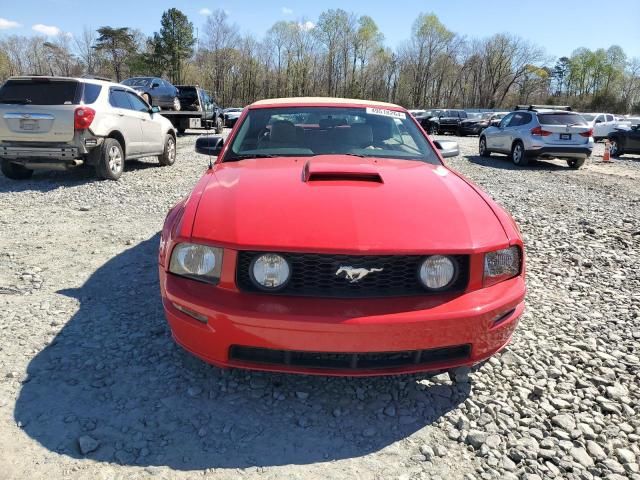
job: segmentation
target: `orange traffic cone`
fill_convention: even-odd
[[[605,162],[610,162],[610,144],[608,139],[606,140],[605,141],[604,152],[602,161]]]

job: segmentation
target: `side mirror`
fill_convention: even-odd
[[[159,83],[155,82],[151,84],[151,88],[156,88],[160,86]]]
[[[595,121],[595,124],[603,123],[603,121],[599,119]]]
[[[439,140],[434,142],[434,144],[439,151],[443,158],[449,158],[458,156],[460,153],[459,146],[457,142],[450,140]]]
[[[223,148],[224,141],[222,136],[210,135],[212,136],[202,136],[196,139],[195,149],[196,153],[211,156],[218,156]]]
[[[162,109],[158,106],[152,106],[150,109],[150,113],[159,113],[161,110]]]

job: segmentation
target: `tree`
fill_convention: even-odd
[[[123,74],[123,67],[130,56],[136,51],[134,37],[129,28],[125,27],[114,28],[109,26],[105,26],[98,29],[98,37],[94,46],[96,50],[104,53],[110,61],[117,82],[121,81]]]
[[[182,82],[182,73],[184,61],[191,57],[193,53],[193,48],[196,42],[193,31],[193,25],[181,11],[175,8],[171,8],[163,13],[161,19],[161,27],[159,33],[155,33],[150,43],[153,49],[151,55],[154,57],[152,61],[154,65],[165,66],[173,83],[177,84]]]

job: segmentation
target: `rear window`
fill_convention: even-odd
[[[196,98],[197,96],[196,88],[194,87],[178,87],[178,96],[181,98]]]
[[[8,80],[0,90],[0,103],[8,103],[42,105],[70,105],[78,103],[78,92],[79,82],[71,80],[29,79],[27,80]]]
[[[587,121],[593,121],[595,119],[595,115],[587,114],[582,114],[583,118]]]
[[[538,118],[541,125],[586,125],[586,122],[583,116],[573,113],[548,113],[546,114],[538,114]]]

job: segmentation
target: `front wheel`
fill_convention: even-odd
[[[160,165],[165,166],[169,166],[175,164],[176,154],[176,145],[174,137],[170,134],[167,134],[165,141],[164,151],[158,158]]]
[[[583,166],[586,160],[585,158],[579,158],[581,159],[574,158],[570,158],[572,159],[567,159],[567,163],[570,168],[574,169],[578,169]]]
[[[616,139],[612,139],[611,141],[610,139],[610,148],[609,146],[610,152],[610,156],[613,157],[619,157],[624,154],[623,153],[621,149],[618,142]]]
[[[179,100],[176,96],[173,101],[173,104],[172,109],[175,111],[180,111],[181,109],[181,105]]]
[[[511,154],[511,158],[513,163],[518,166],[526,166],[528,163],[528,159],[525,152],[523,144],[519,141],[513,143]]]
[[[224,124],[221,118],[220,117],[216,117],[215,122],[215,133],[218,134],[223,134]]]
[[[97,176],[102,179],[113,180],[118,180],[121,176],[123,172],[125,159],[123,149],[120,143],[115,138],[107,138],[104,142],[100,152],[99,160],[95,167]]]
[[[481,137],[479,143],[479,153],[481,157],[490,157],[491,153],[488,149],[486,143],[486,139],[485,137]]]
[[[2,173],[8,178],[15,180],[25,180],[30,178],[33,174],[33,170],[27,168],[21,165],[14,163],[9,160],[4,159],[2,160],[1,169]]]

